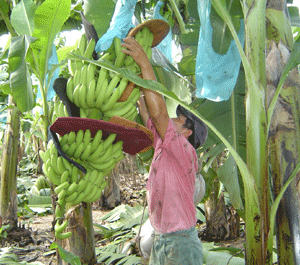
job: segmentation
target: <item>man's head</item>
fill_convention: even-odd
[[[182,107],[179,104],[176,110],[177,118],[173,119],[177,128],[179,132],[185,136],[191,144],[196,150],[199,146],[203,145],[207,138],[208,130],[206,125],[197,117],[189,111]]]

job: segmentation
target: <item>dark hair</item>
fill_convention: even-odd
[[[188,129],[192,130],[192,134],[189,136],[188,140],[192,146],[196,149],[200,146],[203,145],[207,138],[208,130],[206,125],[200,119],[180,105],[178,105],[176,111],[177,116],[183,115],[186,119],[185,124],[182,126]]]

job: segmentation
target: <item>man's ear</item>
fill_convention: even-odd
[[[192,135],[193,131],[190,129],[184,128],[184,129],[183,133],[186,138],[188,138]]]

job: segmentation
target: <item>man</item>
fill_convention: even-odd
[[[155,230],[155,237],[151,252],[150,260],[149,264],[162,265],[170,264],[175,265],[181,265],[185,264],[198,265],[202,265],[202,246],[195,228],[196,220],[196,211],[193,200],[194,196],[194,192],[195,178],[198,167],[198,161],[195,149],[199,147],[206,140],[207,132],[206,126],[195,116],[180,105],[177,109],[177,118],[170,119],[163,96],[151,90],[143,89],[139,104],[140,113],[145,125],[152,131],[154,138],[154,154],[147,185],[147,196],[149,213],[151,224]],[[149,61],[142,47],[131,37],[126,37],[122,46],[127,49],[122,51],[126,54],[132,56],[141,69],[142,77],[149,80],[156,80],[155,74]]]

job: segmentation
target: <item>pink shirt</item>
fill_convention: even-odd
[[[150,170],[149,178],[147,184],[147,191],[148,206],[151,224],[157,233],[167,233],[189,229],[196,224],[196,209],[193,201],[195,185],[195,178],[198,166],[198,161],[195,149],[193,147],[184,136],[177,133],[176,128],[170,118],[164,140],[163,142],[160,137],[151,118],[148,118],[147,127],[152,131],[154,138],[154,142],[153,146],[155,150]]]

